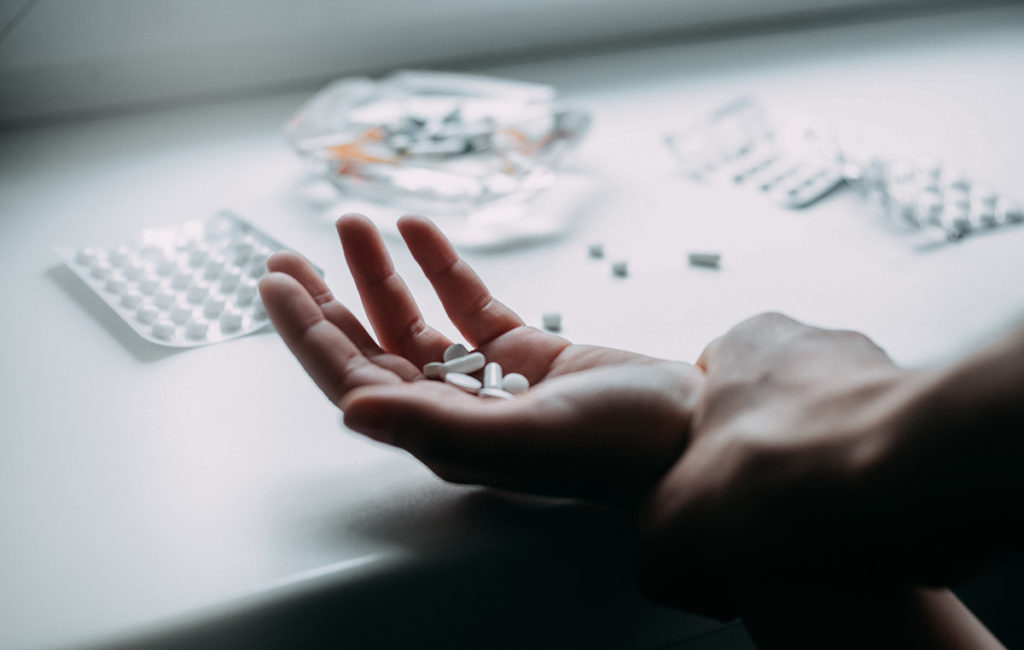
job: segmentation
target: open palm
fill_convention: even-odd
[[[272,257],[260,290],[269,315],[286,343],[324,393],[345,412],[345,425],[370,437],[408,450],[444,479],[565,496],[584,496],[612,500],[633,499],[660,477],[679,456],[685,444],[693,404],[701,384],[701,373],[689,364],[666,361],[615,349],[572,344],[563,338],[528,326],[510,309],[492,297],[485,285],[433,224],[420,216],[399,220],[400,233],[438,295],[450,319],[467,341],[506,371],[523,373],[533,388],[511,401],[478,398],[443,382],[425,379],[420,369],[428,362],[439,360],[452,341],[426,323],[404,282],[395,272],[383,240],[371,222],[359,215],[347,215],[336,222],[344,253],[378,343],[343,304],[337,301],[311,265],[297,253],[283,252]]]

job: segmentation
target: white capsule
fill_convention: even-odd
[[[220,275],[224,267],[225,262],[224,258],[218,255],[210,258],[206,263],[204,270],[204,276],[208,279],[215,279]]]
[[[239,282],[241,274],[239,269],[236,267],[230,267],[224,271],[221,277],[221,288],[226,291],[231,291],[236,288]]]
[[[76,251],[75,258],[76,262],[82,265],[90,266],[95,263],[98,257],[97,251],[91,248],[81,248]]]
[[[515,395],[505,390],[498,388],[490,388],[484,387],[477,392],[480,397],[504,399],[508,400],[515,399]]]
[[[483,354],[479,352],[473,352],[461,357],[454,358],[449,361],[444,362],[442,371],[445,376],[451,373],[459,373],[468,374],[480,370],[486,364],[486,360]]]
[[[115,293],[119,293],[124,290],[127,284],[125,280],[118,275],[113,275],[106,280],[105,288],[108,292]]]
[[[453,359],[465,356],[469,353],[468,349],[460,343],[456,343],[449,346],[444,352],[443,357],[443,361],[447,362]]]
[[[213,294],[206,297],[203,304],[203,312],[206,317],[211,318],[217,317],[224,309],[226,302],[224,296],[217,294]]]
[[[191,318],[193,314],[193,309],[191,306],[179,303],[172,307],[169,314],[171,320],[175,323],[180,325],[183,324]]]
[[[542,315],[542,325],[544,329],[551,331],[560,331],[562,326],[562,315],[557,312],[547,312]]]
[[[174,323],[166,319],[161,319],[154,323],[151,331],[154,337],[166,340],[172,338],[176,329]]]
[[[512,394],[517,395],[526,391],[529,387],[529,381],[525,376],[519,373],[509,373],[502,378],[502,388]]]
[[[190,303],[197,304],[203,301],[203,299],[209,294],[209,286],[204,282],[200,281],[196,281],[188,288],[187,298]]]
[[[173,305],[177,295],[175,292],[167,289],[161,289],[154,297],[154,304],[161,309],[168,309]]]
[[[171,286],[176,289],[186,289],[191,282],[192,276],[190,272],[186,270],[180,270],[175,273],[171,280]]]
[[[121,295],[120,303],[126,307],[133,308],[140,304],[143,300],[143,296],[138,290],[130,290]]]
[[[440,362],[428,362],[423,368],[423,373],[426,379],[443,379],[443,368],[444,364]]]
[[[131,261],[126,264],[123,272],[126,279],[134,281],[141,277],[146,267],[141,263],[137,261]]]
[[[144,324],[152,323],[158,316],[159,312],[156,307],[149,305],[140,305],[136,313],[136,319],[140,322]]]
[[[251,303],[256,293],[256,284],[251,280],[245,279],[238,288],[237,293],[237,303],[240,305],[247,305]]]
[[[595,259],[599,259],[603,258],[605,253],[603,244],[599,243],[593,243],[588,246],[588,254],[590,258]]]
[[[719,267],[721,255],[719,253],[707,252],[692,252],[688,254],[688,261],[691,266],[699,266],[713,268],[717,268]]]
[[[167,276],[171,274],[177,267],[176,261],[172,258],[167,257],[163,257],[157,261],[155,268],[158,275]]]
[[[236,245],[234,253],[234,263],[241,265],[247,261],[253,250],[253,243],[250,238],[247,237]]]
[[[185,326],[186,330],[186,335],[190,338],[204,338],[207,333],[209,324],[207,320],[200,317],[191,318],[187,321]]]
[[[496,362],[490,362],[485,365],[483,377],[483,386],[486,388],[501,388],[502,372],[502,366]]]
[[[242,319],[242,313],[234,307],[223,312],[220,317],[220,326],[223,331],[233,331],[238,329],[241,327]]]
[[[620,277],[626,277],[628,274],[628,262],[622,260],[617,261],[613,262],[612,267],[612,272],[615,276]]]
[[[481,389],[482,385],[480,381],[466,374],[458,372],[447,372],[444,377],[444,381],[465,391],[472,393],[476,393]]]
[[[189,264],[195,268],[204,264],[208,256],[208,252],[205,248],[197,247],[189,251]]]

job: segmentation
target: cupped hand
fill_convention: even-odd
[[[484,284],[431,221],[409,216],[399,221],[400,234],[436,292],[452,322],[469,344],[510,372],[526,375],[532,387],[514,400],[480,398],[445,383],[424,378],[421,369],[427,362],[438,361],[452,341],[426,323],[407,287],[395,271],[380,233],[364,216],[346,215],[336,223],[343,250],[376,340],[332,293],[310,264],[297,253],[283,252],[272,257],[259,288],[270,318],[292,352],[329,399],[343,409],[346,426],[372,438],[407,450],[446,480],[557,495],[627,502],[636,498],[673,464],[686,444],[692,407],[703,380],[695,366],[608,348],[572,344],[563,338],[525,325],[520,317],[492,296]]]

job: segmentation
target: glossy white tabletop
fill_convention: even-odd
[[[58,262],[53,245],[114,245],[144,227],[167,225],[231,207],[322,266],[337,294],[361,313],[333,231],[333,218],[354,207],[308,173],[284,144],[279,127],[306,92],[40,127],[0,134],[0,237],[5,272],[0,427],[0,647],[79,645],[159,630],[172,641],[177,630],[309,593],[353,593],[376,584],[383,593],[336,620],[368,638],[429,639],[446,629],[495,636],[490,648],[538,637],[553,646],[655,647],[715,628],[711,621],[644,607],[627,583],[629,561],[611,518],[564,503],[517,499],[442,483],[411,458],[350,433],[272,331],[179,353],[143,342]],[[749,192],[694,186],[681,177],[662,141],[664,134],[722,101],[746,92],[771,105],[894,134],[887,147],[946,160],[1018,198],[1024,198],[1024,7],[602,52],[486,69],[479,72],[556,84],[568,100],[593,112],[593,130],[567,164],[570,175],[539,199],[532,213],[565,225],[558,237],[501,249],[463,251],[498,296],[535,325],[544,311],[562,311],[565,337],[691,361],[708,341],[748,315],[771,308],[820,325],[864,330],[904,364],[928,364],[957,356],[1024,315],[1024,227],[972,237],[954,245],[925,247],[890,225],[851,191],[840,191],[806,211],[786,211]],[[430,321],[454,334],[407,253],[395,242],[392,253]],[[629,278],[617,278],[585,252],[594,240],[631,265]],[[722,252],[721,270],[690,268],[685,253],[698,248]],[[424,627],[386,629],[388,621],[411,617]]]

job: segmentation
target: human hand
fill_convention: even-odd
[[[271,320],[292,352],[329,399],[343,409],[347,426],[372,438],[406,449],[444,479],[561,496],[581,496],[614,501],[633,500],[656,481],[681,453],[688,434],[692,403],[702,383],[701,374],[693,365],[657,359],[615,349],[572,344],[564,338],[526,326],[518,315],[497,300],[436,227],[426,219],[408,216],[399,221],[399,232],[435,290],[451,321],[469,343],[508,372],[520,372],[530,380],[531,389],[514,400],[485,400],[442,382],[424,379],[420,368],[439,359],[452,341],[426,324],[406,285],[395,272],[384,243],[375,227],[365,217],[346,215],[336,223],[346,259],[378,343],[337,299],[306,259],[290,251],[273,256],[259,288]]]
[[[707,347],[697,365],[706,371],[705,386],[695,408],[688,448],[648,497],[641,516],[644,543],[640,571],[641,581],[654,597],[682,607],[727,618],[742,608],[744,597],[764,602],[764,585],[801,584],[820,580],[834,583],[891,578],[897,540],[885,538],[894,530],[891,517],[884,523],[887,490],[898,484],[882,481],[875,470],[890,448],[892,433],[901,426],[902,403],[914,382],[914,373],[896,367],[879,347],[860,334],[811,327],[774,313],[747,320]]]

